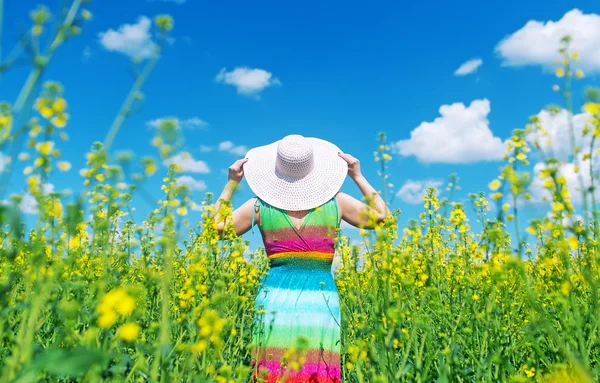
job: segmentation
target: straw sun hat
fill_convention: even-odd
[[[318,207],[334,197],[341,187],[347,174],[348,167],[346,161],[337,154],[342,151],[330,142],[316,138],[306,138],[300,135],[290,135],[271,144],[254,148],[249,151],[245,157],[249,160],[243,165],[244,174],[250,188],[263,201],[277,208],[291,211],[306,210]]]

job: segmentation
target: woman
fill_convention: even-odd
[[[262,236],[270,267],[255,303],[257,310],[263,309],[265,313],[261,320],[264,332],[255,335],[257,350],[254,356],[255,378],[260,381],[275,382],[284,377],[290,382],[340,382],[340,310],[337,290],[331,272],[337,230],[342,219],[355,227],[371,228],[385,219],[389,212],[385,202],[361,174],[359,161],[348,154],[343,154],[335,145],[320,139],[291,135],[277,142],[250,150],[244,159],[236,161],[229,169],[229,180],[215,206],[217,212],[221,201],[230,199],[244,175],[255,196],[233,212],[232,219],[236,234],[241,236],[257,224]],[[351,177],[364,196],[373,200],[372,207],[339,191],[347,175]],[[295,360],[294,349],[300,336],[308,340],[303,359]],[[219,222],[219,231],[223,230],[225,222]],[[301,369],[295,362],[303,362]]]

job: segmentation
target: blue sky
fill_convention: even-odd
[[[286,2],[276,1],[251,2],[108,0],[93,2],[89,8],[94,16],[80,36],[62,46],[44,78],[63,83],[71,117],[67,129],[72,139],[60,147],[74,170],[51,180],[57,188],[77,189],[81,183],[77,170],[84,166],[84,156],[94,141],[102,141],[133,80],[128,71],[132,53],[142,54],[153,37],[153,28],[147,30],[144,20],[166,12],[176,19],[171,41],[143,90],[146,98],[138,111],[126,121],[115,142],[114,149],[130,149],[139,156],[155,154],[148,122],[173,115],[185,124],[186,149],[205,172],[187,174],[207,187],[195,193],[198,201],[206,190],[218,194],[227,178],[222,172],[248,148],[269,143],[292,133],[327,139],[361,160],[364,172],[374,185],[380,185],[372,153],[377,147],[376,134],[385,131],[396,152],[390,166],[395,191],[402,190],[391,207],[403,209],[402,222],[418,216],[422,204],[414,204],[424,186],[444,182],[449,173],[458,173],[464,194],[485,190],[500,168],[501,143],[514,128],[524,127],[529,116],[537,114],[548,104],[561,102],[561,95],[550,88],[558,81],[551,71],[557,40],[565,30],[574,36],[586,77],[574,90],[578,113],[584,85],[597,85],[600,71],[600,8],[595,0],[574,0],[567,2],[517,1],[489,2],[459,0],[452,3],[323,1]],[[5,1],[3,49],[6,53],[29,23],[28,11],[41,2]],[[15,68],[0,78],[0,100],[14,101],[27,72],[24,68]],[[147,186],[151,194],[160,199],[160,174]],[[559,138],[565,131],[560,119],[547,118]],[[252,195],[244,186],[233,201],[238,204]],[[21,192],[22,173],[16,173],[11,192]],[[460,66],[472,59],[471,73],[456,75]],[[358,196],[358,190],[348,179],[343,190]],[[538,214],[541,208],[532,204],[527,208],[531,215]],[[140,212],[151,208],[136,199]],[[54,10],[58,1],[42,2]]]

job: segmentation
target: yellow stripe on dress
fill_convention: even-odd
[[[268,257],[270,259],[282,259],[286,258],[301,259],[320,260],[325,261],[333,261],[334,253],[316,252],[281,252],[279,253],[273,254]]]

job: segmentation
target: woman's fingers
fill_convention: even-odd
[[[247,159],[241,159],[239,160],[238,160],[231,166],[230,167],[231,170],[234,170],[239,172],[243,170],[243,165],[249,160]]]
[[[349,154],[345,153],[339,153],[337,154],[349,164],[347,165],[354,165],[358,163],[358,161],[356,158]]]

